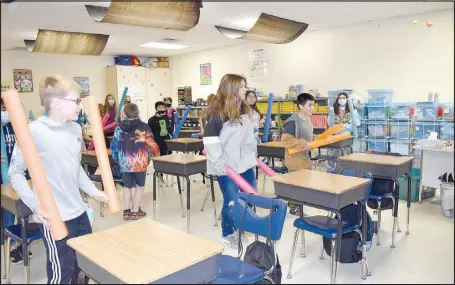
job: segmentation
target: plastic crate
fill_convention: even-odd
[[[416,104],[416,120],[434,120],[437,118],[438,112],[438,105],[435,104],[430,102],[421,102]]]
[[[390,137],[393,138],[402,139],[406,139],[410,138],[410,131],[411,127],[410,122],[390,122]]]
[[[393,140],[389,142],[390,153],[398,153],[402,155],[409,156],[410,154],[410,142],[408,141],[393,141]]]
[[[452,122],[441,122],[439,125],[439,138],[443,140],[454,140],[454,123]]]
[[[367,144],[367,147],[368,151],[382,152],[383,153],[388,152],[388,141],[384,139],[368,139],[366,140]]]
[[[439,130],[438,126],[436,122],[415,122],[414,124],[414,128],[413,135],[414,133],[414,138],[421,139],[428,138],[431,132],[438,132]]]
[[[418,202],[419,200],[420,177],[420,169],[413,168],[410,173],[411,179],[411,202]],[[400,189],[399,194],[399,199],[402,200],[407,200],[408,190],[408,184],[407,177],[403,176],[398,178],[399,188]]]
[[[115,65],[123,65],[128,66],[132,65],[132,56],[122,55],[121,55],[117,57],[114,57]]]
[[[414,116],[414,108],[415,107],[410,104],[392,104],[390,107],[390,118],[393,119],[408,119]]]
[[[369,119],[375,119],[382,120],[386,120],[388,116],[389,111],[389,107],[387,106],[382,106],[368,105],[367,108],[367,115]]]
[[[387,136],[387,132],[386,123],[384,122],[368,122],[367,128],[368,130],[368,136],[371,137],[385,137]]]
[[[371,105],[388,105],[392,103],[393,90],[389,89],[369,89],[368,91],[367,89],[368,95],[368,104]]]
[[[326,129],[327,127],[327,116],[325,115],[313,115],[312,114],[311,119],[313,126],[313,128],[318,129]]]
[[[446,118],[450,119],[454,119],[454,104],[452,103],[447,103],[445,104],[440,104],[439,107],[438,117]]]

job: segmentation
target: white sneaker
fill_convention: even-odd
[[[220,239],[221,244],[228,248],[229,249],[238,251],[238,236],[235,232],[234,234],[229,235]]]
[[[248,238],[245,233],[242,233],[241,238],[242,244],[244,248],[249,245],[249,241]],[[236,235],[236,238],[238,242],[238,231],[236,230],[234,234]]]

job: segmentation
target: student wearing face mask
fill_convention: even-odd
[[[10,165],[13,151],[16,141],[16,137],[12,125],[10,121],[8,112],[4,104],[3,99],[1,99],[1,120],[2,132],[4,136],[6,147],[6,153],[1,153],[1,162],[7,161]],[[23,261],[22,252],[22,246],[20,245],[15,249],[11,250],[10,255],[10,261],[14,264],[19,264]],[[14,215],[2,208],[2,228],[14,225],[15,217]],[[5,183],[0,175],[0,179],[1,185]],[[32,256],[31,252],[29,252],[29,256]],[[28,180],[29,178],[27,173]]]
[[[354,108],[354,123],[352,120],[351,112],[347,102],[347,100],[349,97],[346,92],[342,92],[337,96],[337,101],[333,104],[334,114],[334,120],[333,125],[344,124],[344,132],[350,132],[353,126],[352,123],[356,127],[360,126],[360,117],[357,111]],[[341,157],[341,150],[337,149],[329,150],[329,155],[333,157]],[[328,161],[328,165],[331,167],[335,167],[335,162],[331,161]],[[330,125],[333,122],[329,122]]]
[[[169,118],[169,119],[171,130],[174,130],[175,126],[174,119],[174,114],[175,110],[172,106],[172,99],[171,97],[167,97],[163,99],[166,106],[167,115]]]
[[[109,118],[106,123],[106,125],[108,125],[114,123],[117,112],[117,105],[114,96],[110,94],[108,94],[105,98],[105,103],[103,106],[102,117],[103,117],[107,114],[109,114]],[[106,145],[109,149],[110,143],[108,137],[112,137],[114,133],[115,129],[115,127],[110,128],[104,131],[105,137]]]

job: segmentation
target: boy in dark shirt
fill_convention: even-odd
[[[166,142],[165,140],[170,139],[172,134],[171,127],[169,121],[169,116],[168,118],[165,102],[159,101],[155,103],[156,114],[148,120],[148,125],[152,131],[154,138],[160,149],[160,155],[168,155],[169,153]]]

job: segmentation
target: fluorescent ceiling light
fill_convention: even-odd
[[[139,46],[144,47],[146,47],[164,49],[168,49],[177,50],[186,48],[189,46],[182,45],[165,43],[149,42],[150,43],[146,43]]]
[[[244,31],[248,31],[254,26],[257,21],[259,17],[260,16],[255,16],[257,17],[251,17],[238,20],[237,20],[230,22],[230,26],[231,26]]]

